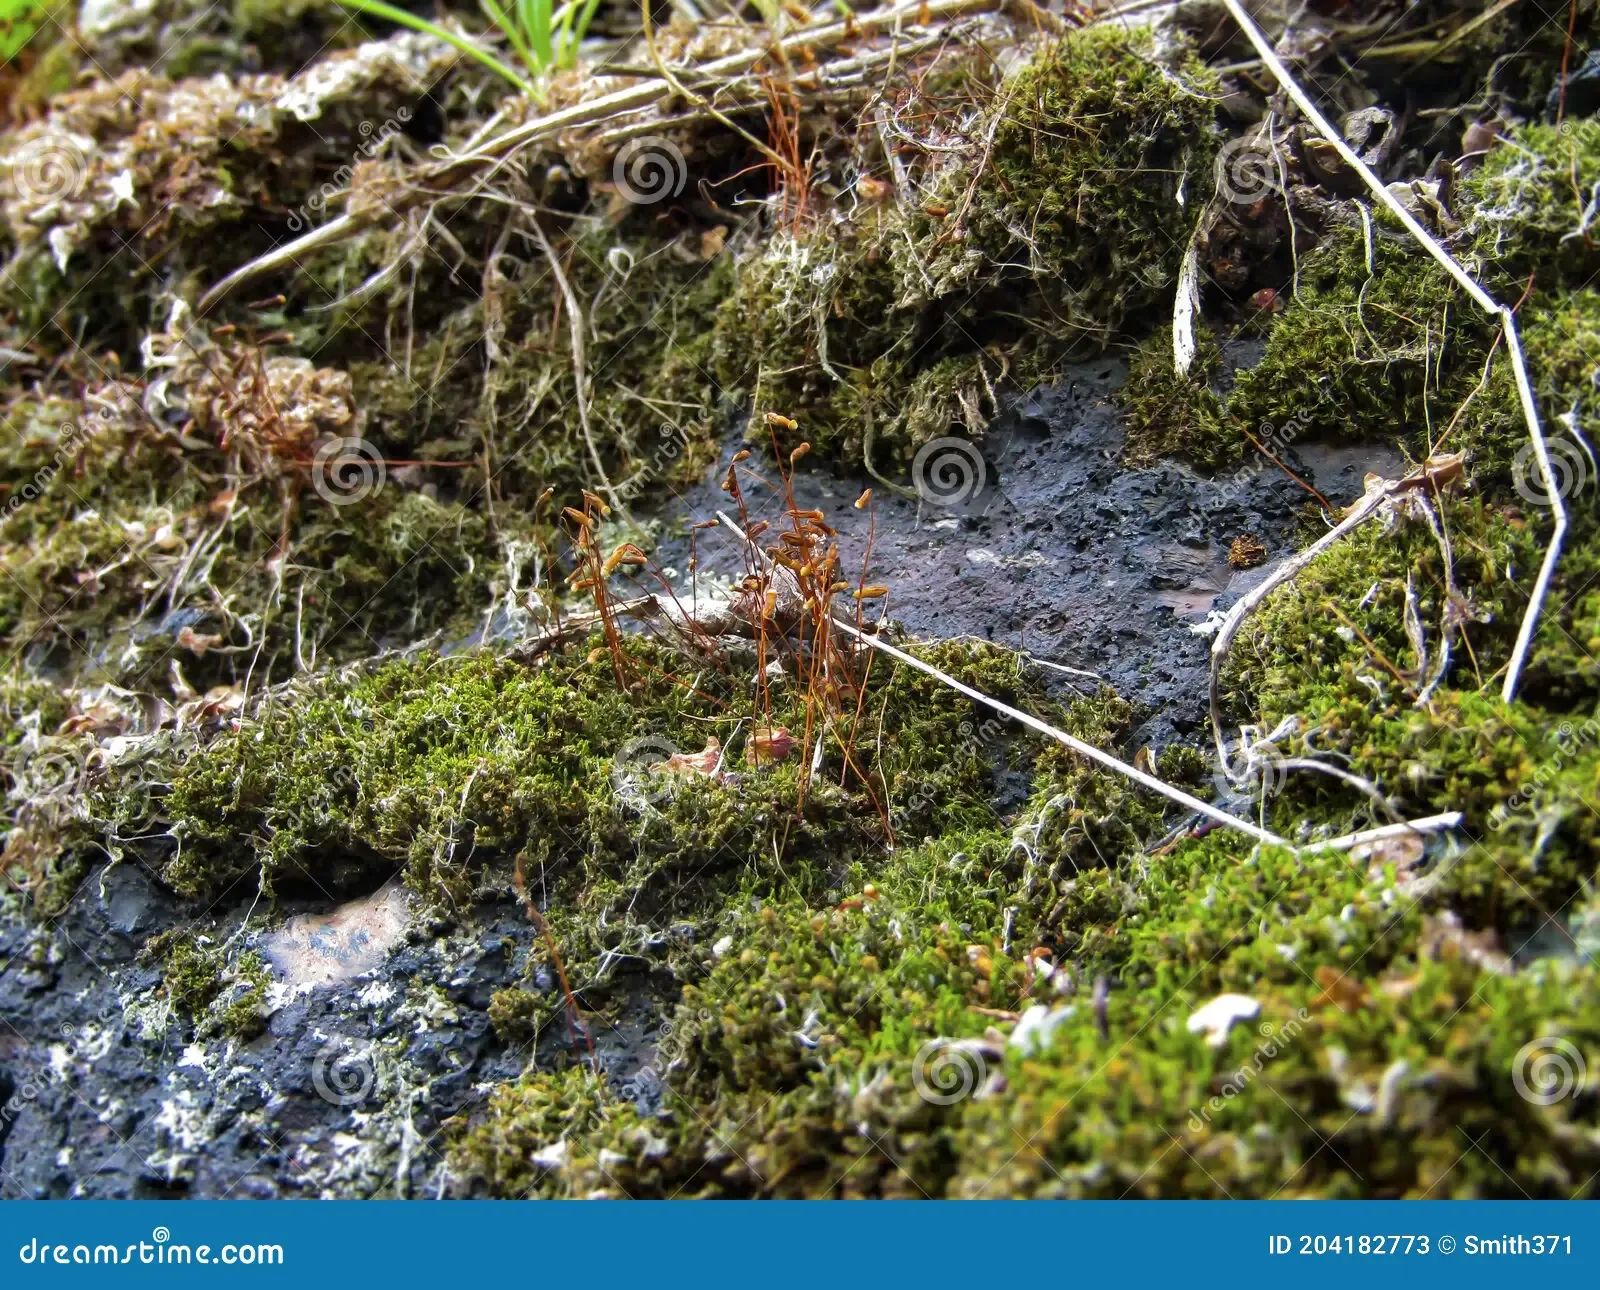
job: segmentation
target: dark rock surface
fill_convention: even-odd
[[[801,509],[821,509],[838,536],[848,567],[867,548],[868,516],[852,506],[864,487],[875,487],[870,580],[891,587],[887,613],[915,637],[973,637],[1027,650],[1036,657],[1096,674],[1150,713],[1143,739],[1158,746],[1195,729],[1204,718],[1209,637],[1193,632],[1213,608],[1225,608],[1292,550],[1313,500],[1299,485],[1263,459],[1210,480],[1172,462],[1138,470],[1121,465],[1122,417],[1112,398],[1127,373],[1122,363],[1108,359],[1076,366],[1060,384],[1033,392],[997,419],[980,445],[981,461],[946,450],[949,506],[896,495],[868,478],[847,478],[801,463],[794,494]],[[1284,462],[1338,504],[1360,497],[1365,473],[1393,474],[1404,468],[1392,449],[1365,450],[1304,445],[1282,450]],[[731,508],[719,484],[738,442],[729,442],[718,471],[681,501],[692,522]],[[708,529],[696,539],[702,568],[739,573],[737,541]],[[1267,565],[1238,573],[1227,563],[1230,544],[1246,534],[1265,544]],[[751,519],[781,522],[782,502],[752,486],[746,495]],[[688,547],[682,539],[663,543],[662,563],[683,569]],[[935,474],[932,454],[921,473]]]
[[[479,904],[453,927],[415,918],[379,968],[348,981],[296,991],[291,982],[274,985],[266,1031],[247,1042],[198,1035],[168,1008],[159,968],[140,965],[136,951],[152,934],[181,926],[223,940],[240,928],[251,902],[201,911],[165,893],[131,861],[94,872],[55,926],[31,927],[9,917],[0,926],[0,1092],[0,1197],[243,1197],[449,1194],[440,1131],[446,1120],[479,1104],[494,1084],[515,1077],[529,1060],[560,1061],[587,1042],[560,1025],[548,1027],[537,1045],[507,1044],[491,1030],[487,1011],[492,993],[518,979],[535,932],[509,897]],[[597,1059],[618,1085],[633,1079],[652,1053],[655,1023],[670,1002],[670,977],[632,959],[607,981],[584,992],[588,1015],[612,1018],[593,1033]]]

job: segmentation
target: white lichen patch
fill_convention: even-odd
[[[1187,1021],[1187,1030],[1191,1033],[1204,1033],[1209,1047],[1220,1047],[1226,1042],[1229,1031],[1237,1021],[1253,1019],[1260,1012],[1260,1003],[1251,997],[1233,993],[1226,993],[1216,997],[1194,1012]]]

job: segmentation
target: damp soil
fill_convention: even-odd
[[[179,900],[131,855],[90,875],[62,918],[47,926],[0,919],[0,1197],[250,1197],[450,1194],[442,1142],[483,1105],[493,1087],[533,1064],[547,1068],[593,1053],[615,1088],[647,1104],[659,1094],[651,1065],[661,1024],[678,994],[664,958],[632,957],[578,991],[593,1033],[557,1021],[532,1041],[508,1042],[490,1026],[493,993],[524,979],[535,934],[510,891],[487,890],[449,921],[411,910],[399,918],[379,876],[357,902],[286,899],[277,912],[300,919],[291,931],[240,934],[255,893],[238,890],[211,908]],[[1174,463],[1136,470],[1121,465],[1122,417],[1113,398],[1125,368],[1109,359],[1080,366],[1014,404],[981,439],[982,465],[948,505],[894,495],[878,484],[870,516],[852,505],[870,480],[807,467],[793,481],[797,504],[822,511],[854,559],[871,548],[866,577],[894,588],[886,612],[909,636],[993,640],[1088,675],[1061,674],[1063,683],[1091,689],[1104,682],[1142,707],[1140,741],[1160,745],[1195,730],[1203,718],[1208,637],[1194,630],[1269,570],[1319,518],[1304,488],[1270,465],[1207,480]],[[173,930],[259,948],[273,973],[266,1030],[244,1043],[219,1036],[176,1042],[182,1027],[146,1027],[135,1011],[159,997],[160,966],[142,961],[139,947]],[[660,563],[681,573],[688,568],[692,532],[702,571],[738,575],[743,555],[729,532],[688,528],[730,506],[718,483],[741,440],[736,427],[707,480],[661,509]],[[1297,445],[1283,461],[1336,503],[1359,495],[1365,472],[1392,474],[1401,466],[1391,451]],[[1266,561],[1251,571],[1231,568],[1228,549],[1242,535],[1258,539]],[[780,521],[783,502],[752,485],[750,517]]]

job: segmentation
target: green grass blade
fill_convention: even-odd
[[[503,32],[526,67],[536,78],[544,69],[544,64],[540,62],[516,24],[494,0],[480,0],[480,7],[492,23]]]
[[[558,40],[556,53],[558,65],[568,67],[576,65],[578,48],[587,31],[599,4],[599,0],[584,0],[580,9],[579,0],[570,0],[560,9],[561,34]]]
[[[552,30],[552,0],[517,0],[519,15],[532,46],[547,68],[555,59]]]
[[[534,95],[534,86],[509,66],[463,37],[443,27],[379,0],[336,0],[341,5],[440,39],[498,73],[524,93]]]

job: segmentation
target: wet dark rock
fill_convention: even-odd
[[[822,510],[851,559],[866,547],[868,516],[852,507],[863,487],[875,486],[871,581],[889,585],[888,614],[912,636],[946,638],[969,636],[1027,650],[1039,658],[1095,674],[1151,713],[1138,739],[1158,747],[1197,727],[1204,715],[1210,637],[1194,632],[1215,609],[1224,609],[1292,549],[1307,520],[1310,494],[1263,458],[1209,480],[1172,461],[1136,470],[1122,465],[1122,415],[1112,397],[1127,373],[1122,363],[1108,359],[1073,367],[1062,382],[1020,397],[978,444],[983,460],[980,486],[947,507],[896,496],[870,479],[805,468],[794,480],[798,506]],[[1393,450],[1295,444],[1280,454],[1291,468],[1337,503],[1360,496],[1365,472],[1392,473],[1402,467]],[[717,484],[739,442],[733,438],[705,484],[681,499],[691,521],[707,520],[730,504]],[[697,536],[702,568],[738,572],[739,550],[733,537],[708,529]],[[1267,568],[1236,573],[1226,562],[1232,540],[1248,532],[1268,546]],[[671,537],[657,557],[667,566],[687,567],[687,541]],[[751,518],[780,522],[781,502],[748,497]],[[1232,366],[1249,366],[1253,351],[1244,343],[1232,356]],[[1093,690],[1093,678],[1075,678],[1081,689]]]

